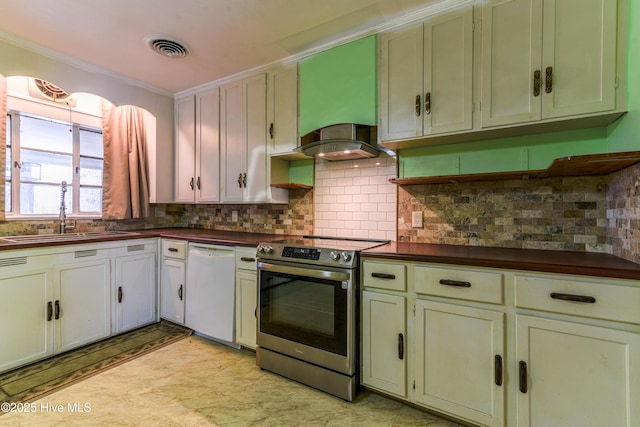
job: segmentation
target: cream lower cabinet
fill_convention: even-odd
[[[397,295],[392,295],[376,292],[364,291],[362,301],[363,320],[362,338],[363,354],[362,365],[363,369],[362,376],[363,383],[399,397],[407,398],[407,365],[405,352],[406,326],[406,297]]]
[[[118,255],[115,259],[115,288],[113,294],[114,308],[114,333],[119,333],[131,330],[155,322],[157,318],[157,282],[156,273],[157,267],[156,260],[157,244],[148,242],[137,242],[118,249]]]
[[[363,257],[362,382],[366,387],[474,425],[533,427],[562,426],[571,427],[640,426],[640,281],[415,262],[407,262]],[[403,326],[407,329],[403,342],[404,361],[398,354]],[[406,377],[407,387],[401,385]]]
[[[110,290],[111,258],[102,258],[99,250],[76,251],[76,256],[87,257],[83,260],[55,266],[54,271],[55,288],[54,293],[54,317],[56,321],[55,334],[55,353],[68,350],[111,335],[111,317]]]
[[[24,256],[15,256],[2,253],[0,271],[0,334],[2,341],[0,348],[0,372],[41,359],[53,353],[53,273],[50,266]]]
[[[235,315],[235,337],[236,343],[252,349],[256,349],[257,320],[256,316],[258,296],[256,253],[256,248],[236,247],[235,260],[236,269],[235,276],[235,302],[236,306]]]
[[[418,299],[415,310],[415,402],[454,416],[462,417],[466,420],[489,426],[503,426],[504,401],[503,370],[504,356],[504,313],[497,311]]]
[[[160,316],[165,319],[180,324],[184,324],[185,318],[186,248],[186,242],[168,239],[161,239],[162,256],[160,270]]]
[[[526,427],[569,426],[591,427],[608,426],[640,426],[638,406],[640,395],[638,388],[640,373],[640,334],[568,322],[521,315],[516,315],[517,333],[516,358],[518,362],[518,381],[517,414],[518,426]]]

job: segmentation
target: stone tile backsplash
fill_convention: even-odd
[[[608,243],[614,255],[640,264],[640,163],[609,176],[609,188],[607,194],[607,203]]]
[[[400,186],[398,190],[398,241],[479,246],[598,252],[610,252],[611,248],[607,238],[607,183],[605,177],[581,177],[535,180],[518,180]],[[424,228],[412,228],[411,219],[412,212],[422,212],[424,216]]]

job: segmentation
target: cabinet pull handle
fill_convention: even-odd
[[[255,258],[251,257],[240,257],[241,261],[246,262],[255,262],[256,260]]]
[[[442,285],[448,286],[459,287],[463,287],[467,288],[471,287],[471,282],[452,280],[444,279],[440,279],[439,283]]]
[[[54,318],[57,319],[61,318],[60,317],[60,304],[59,300],[56,300],[54,304],[55,306],[55,314]]]
[[[421,109],[420,107],[421,103],[421,95],[416,95],[415,102],[415,110],[416,116],[420,117]]]
[[[53,316],[53,304],[50,300],[48,303],[47,301],[47,321],[51,321]]]
[[[494,360],[494,374],[495,384],[498,386],[502,386],[503,382],[503,370],[502,359],[501,355],[495,355]]]
[[[169,250],[168,251],[172,252],[176,252],[177,254],[178,250],[179,249],[171,247],[167,249]]]
[[[371,277],[375,278],[384,279],[395,280],[396,278],[397,277],[393,274],[379,273],[372,272],[374,273],[371,273]]]
[[[238,179],[237,181],[240,189],[241,187],[242,189],[242,173],[239,173]]]
[[[201,180],[200,176],[198,176],[196,182],[196,186],[199,191],[201,187]]]
[[[398,336],[398,358],[401,360],[405,359],[404,358],[404,335],[401,333],[399,333]]]
[[[194,188],[194,178],[192,177],[189,184],[192,191]]]
[[[545,92],[547,93],[551,93],[552,91],[553,77],[553,71],[552,67],[547,67],[545,71]]]
[[[122,286],[119,286],[118,289],[118,303],[122,303],[123,297],[123,291]]]
[[[269,134],[271,139],[274,139],[274,125],[275,124],[271,123],[269,129]]]
[[[429,92],[428,91],[425,95],[425,114],[429,115],[430,114],[431,106],[431,93]]]
[[[554,293],[556,292],[550,294],[550,297],[553,299],[583,303],[595,303],[597,298],[589,296],[576,295],[561,293]]]
[[[527,363],[524,361],[520,361],[519,364],[519,389],[521,393],[526,394],[528,389],[527,378]]]
[[[243,174],[242,175],[242,185],[245,189],[247,186],[247,174],[245,173]]]
[[[533,93],[534,97],[536,97],[540,95],[541,85],[541,74],[540,70],[535,70],[534,73],[533,89]]]
[[[182,301],[183,299],[183,285],[181,284],[178,291],[178,295],[180,300]]]

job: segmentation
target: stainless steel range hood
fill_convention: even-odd
[[[347,123],[343,123],[325,127],[311,132],[305,135],[301,139],[301,146],[295,150],[311,157],[319,157],[330,161],[349,160],[378,157],[382,151],[387,151],[376,144],[377,138],[377,127],[365,125]]]

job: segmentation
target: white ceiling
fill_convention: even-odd
[[[441,0],[0,0],[0,37],[48,49],[69,58],[99,67],[169,93],[174,93],[285,58],[300,55],[379,27],[385,23],[428,9]],[[151,34],[165,34],[179,39],[191,52],[186,58],[166,58],[152,51],[144,42],[144,37]]]

